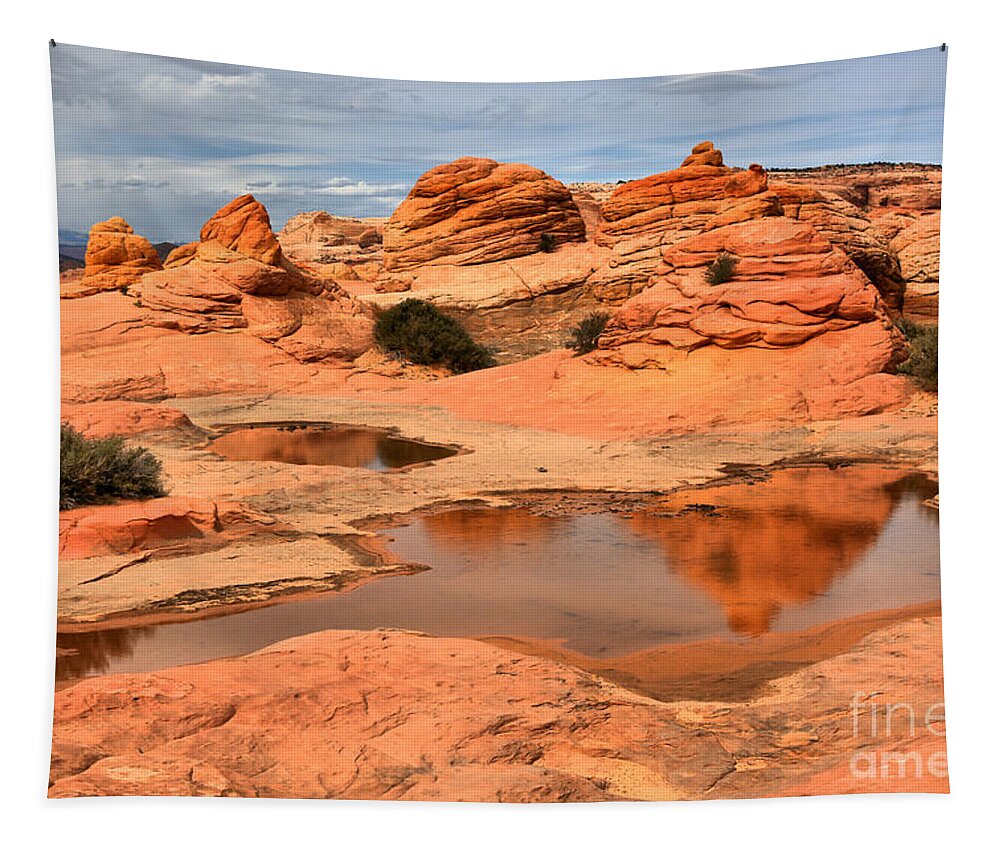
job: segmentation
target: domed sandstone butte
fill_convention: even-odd
[[[90,230],[82,275],[79,279],[67,277],[62,293],[63,297],[72,298],[120,289],[135,283],[143,274],[163,268],[156,249],[142,236],[135,234],[131,226],[121,217],[113,217],[105,221],[94,224]]]
[[[430,264],[471,265],[535,254],[543,249],[543,235],[550,235],[554,245],[583,241],[586,235],[586,226],[568,188],[539,169],[523,164],[502,164],[490,159],[465,157],[431,169],[423,174],[386,224],[383,241],[386,273],[394,273]]]
[[[755,164],[744,170],[725,167],[721,153],[709,141],[695,146],[679,168],[619,185],[601,207],[602,220],[595,234],[596,244],[613,249],[611,260],[593,276],[594,290],[601,298],[620,301],[642,290],[659,261],[662,248],[708,230],[743,221],[783,214],[779,198],[768,186],[768,177],[763,168]]]
[[[202,241],[181,246],[168,255],[164,270],[145,277],[135,291],[143,308],[147,309],[150,325],[196,334],[212,331],[242,329],[281,348],[302,362],[332,359],[351,360],[371,346],[372,321],[370,311],[332,281],[323,281],[287,261],[271,228],[266,209],[249,194],[235,199],[217,212],[202,229]]]
[[[251,195],[247,194],[236,198],[216,212],[200,230],[201,243],[216,242],[228,249],[266,264],[279,265],[282,256],[280,244],[271,229],[269,217],[264,206]]]

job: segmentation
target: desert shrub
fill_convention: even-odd
[[[539,250],[546,253],[552,253],[556,248],[556,237],[550,233],[543,233],[539,238]]]
[[[911,376],[922,389],[933,391],[938,390],[938,325],[922,325],[905,318],[897,320],[897,326],[907,339],[909,350],[909,358],[898,368],[900,373]]]
[[[62,424],[60,439],[60,510],[88,504],[110,502],[119,498],[130,499],[163,496],[166,492],[162,481],[161,462],[144,447],[127,447],[122,437],[95,439],[86,438],[70,425]]]
[[[722,252],[716,258],[706,269],[705,274],[705,279],[708,284],[713,285],[719,285],[728,282],[734,275],[736,266],[740,260],[737,257],[727,252]]]
[[[407,299],[381,313],[376,320],[374,335],[376,343],[384,350],[395,354],[415,364],[443,364],[459,374],[497,365],[489,348],[475,342],[459,322],[443,313],[432,304],[418,299]]]
[[[578,355],[586,354],[596,349],[599,337],[603,333],[610,317],[608,313],[600,312],[593,312],[579,322],[571,331],[571,338],[566,347],[573,348]]]

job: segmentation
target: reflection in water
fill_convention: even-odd
[[[450,636],[510,636],[562,642],[567,648],[594,658],[616,657],[664,644],[717,637],[734,638],[770,631],[796,631],[871,611],[896,608],[939,599],[937,513],[921,502],[936,491],[922,478],[877,468],[854,467],[835,471],[819,468],[780,471],[764,483],[730,485],[697,491],[698,506],[690,493],[673,496],[629,517],[609,513],[543,518],[519,509],[464,509],[442,512],[390,530],[392,551],[404,560],[432,565],[430,572],[378,580],[347,593],[285,603],[238,614],[162,626],[60,636],[59,645],[80,652],[58,659],[57,678],[70,679],[91,672],[139,671],[245,653],[291,636],[327,629],[403,628]]]
[[[922,476],[906,476],[879,468],[857,467],[847,471],[807,468],[777,471],[767,483],[755,486],[731,485],[711,489],[712,514],[722,513],[725,523],[703,511],[683,510],[691,494],[665,499],[661,510],[683,512],[669,524],[650,514],[637,515],[629,524],[636,532],[660,544],[672,569],[712,596],[723,607],[731,631],[751,635],[769,631],[785,608],[806,604],[825,593],[835,581],[857,565],[861,556],[875,544],[896,507],[904,499],[913,501],[912,511],[933,521],[937,513],[919,504],[937,489]],[[936,567],[936,534],[933,543]]]
[[[211,451],[227,459],[237,461],[255,460],[304,465],[359,467],[381,471],[442,459],[457,454],[455,449],[391,436],[375,429],[302,424],[280,424],[276,425],[250,425],[228,431],[211,442]]]

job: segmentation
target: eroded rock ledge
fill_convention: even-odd
[[[585,801],[627,799],[657,800],[873,791],[947,791],[947,779],[932,776],[859,779],[848,770],[848,760],[858,747],[901,748],[928,756],[945,747],[937,732],[924,731],[912,738],[902,730],[877,742],[854,738],[850,703],[856,691],[879,693],[883,702],[906,702],[922,711],[941,701],[940,619],[920,619],[874,633],[850,651],[773,682],[763,696],[742,704],[654,701],[563,664],[524,656],[468,639],[435,638],[403,631],[326,631],[285,641],[253,654],[149,674],[101,677],[81,682],[56,694],[51,797],[94,795],[186,795],[485,801]]]

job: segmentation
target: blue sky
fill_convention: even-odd
[[[51,50],[60,228],[85,232],[93,222],[120,214],[151,240],[193,240],[204,220],[234,196],[251,191],[267,206],[276,230],[294,213],[322,208],[339,215],[388,216],[423,170],[466,154],[533,164],[565,182],[628,180],[676,167],[694,143],[708,138],[723,150],[727,164],[802,167],[842,162],[905,161],[940,163],[946,54],[937,48],[858,59],[762,69],[634,79],[551,83],[454,83],[398,81],[319,75],[160,57],[60,44]]]

